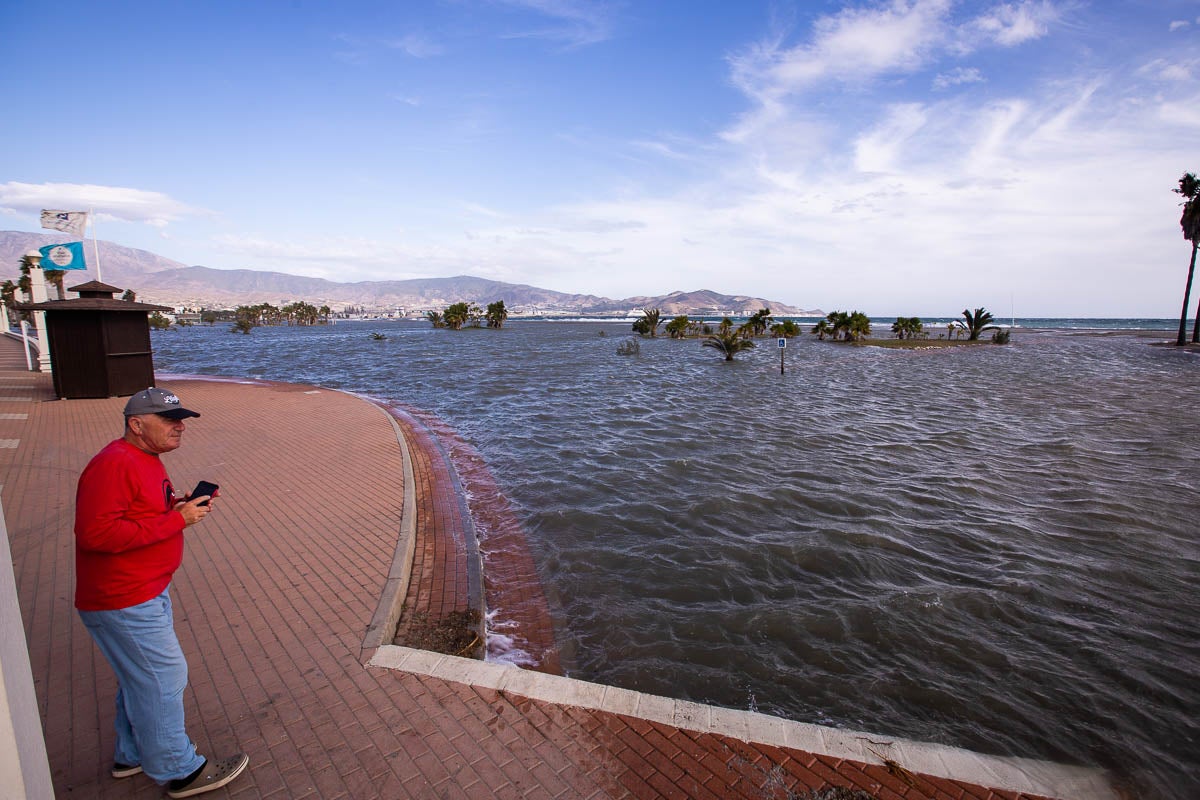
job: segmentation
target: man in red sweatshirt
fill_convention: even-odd
[[[143,772],[166,787],[168,797],[183,798],[207,792],[229,783],[245,769],[249,758],[243,753],[215,762],[198,754],[185,729],[183,694],[187,684],[187,664],[174,630],[169,585],[182,560],[185,528],[203,520],[213,510],[210,496],[178,498],[159,456],[180,447],[185,418],[201,416],[182,406],[176,395],[153,386],[132,396],[125,406],[125,434],[104,447],[85,468],[79,479],[76,507],[76,607],[85,626],[115,672],[119,685],[116,701],[116,744],[112,776],[122,779]]]

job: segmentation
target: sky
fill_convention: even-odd
[[[0,9],[0,99],[0,230],[39,231],[40,209],[92,210],[99,238],[196,266],[277,271],[347,281],[470,275],[562,291],[620,298],[704,289],[762,297],[800,307],[948,317],[981,305],[1003,316],[1173,317],[1179,312],[1191,249],[1179,230],[1180,197],[1172,192],[1184,172],[1200,172],[1200,0],[795,2],[748,0],[310,0],[123,2],[9,0]]]

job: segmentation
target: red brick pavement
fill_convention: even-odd
[[[423,634],[452,615],[476,614],[477,639],[456,651],[460,655],[472,656],[482,651],[483,639],[482,620],[481,567],[470,517],[448,458],[429,429],[409,414],[393,410],[409,443],[416,483],[416,536],[411,575],[394,639],[396,644],[419,646]]]
[[[458,497],[447,497],[446,491],[437,493],[442,502],[429,504],[428,516],[419,513],[417,554],[435,552],[435,546],[423,540],[433,532],[449,530],[456,540],[442,547],[442,551],[464,553],[467,570],[479,570],[482,560],[483,607],[490,611],[488,649],[489,656],[549,673],[558,673],[560,668],[551,615],[524,532],[478,452],[436,417],[416,409],[389,407],[411,443],[418,479],[424,484],[465,489]],[[405,608],[421,608],[421,587],[410,585]],[[453,604],[444,605],[441,614],[458,610],[467,599],[460,593]],[[402,616],[395,643],[405,644],[405,620]],[[478,538],[477,553],[460,540]]]
[[[188,531],[185,561],[173,584],[179,635],[191,666],[186,700],[190,733],[207,755],[245,750],[251,758],[248,772],[216,795],[243,798],[428,798],[791,797],[804,787],[858,786],[885,798],[1008,798],[1025,796],[787,748],[743,741],[744,737],[706,733],[568,702],[552,702],[420,672],[364,665],[363,643],[395,555],[403,505],[403,451],[384,412],[362,399],[309,386],[179,380],[163,382],[204,415],[189,421],[182,448],[163,459],[181,492],[203,477],[223,487],[214,514]],[[73,496],[77,475],[91,455],[120,432],[123,399],[53,401],[48,376],[27,373],[10,341],[0,345],[0,489],[55,791],[59,797],[158,798],[161,790],[143,776],[116,781],[109,776],[115,682],[72,609]],[[418,476],[422,495],[443,490]],[[457,564],[452,582],[456,604],[461,577]],[[580,687],[592,685],[530,674]]]

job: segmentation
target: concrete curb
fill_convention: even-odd
[[[379,403],[368,401],[382,412],[388,419],[394,431],[402,453],[404,494],[400,529],[394,556],[386,582],[380,594],[379,604],[365,633],[360,653],[360,661],[367,662],[376,649],[391,641],[394,636],[410,581],[416,545],[416,482],[411,452],[406,438],[398,422],[388,408]]]
[[[412,673],[518,695],[542,701],[628,716],[699,733],[720,735],[766,745],[788,748],[868,764],[882,765],[891,762],[910,772],[982,785],[996,789],[1068,800],[1119,800],[1104,771],[1025,758],[988,756],[963,749],[790,721],[759,713],[710,706],[501,665],[387,644],[377,649],[367,666]]]

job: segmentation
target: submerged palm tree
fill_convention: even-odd
[[[963,314],[964,320],[957,321],[957,325],[968,334],[968,340],[973,341],[978,340],[980,335],[983,331],[998,328],[992,324],[994,316],[983,308],[978,308],[972,313],[964,308]]]
[[[680,315],[665,324],[665,330],[669,337],[673,339],[681,339],[685,337],[690,329],[692,324],[687,315]]]
[[[850,322],[850,316],[847,312],[841,311],[835,311],[829,313],[826,318],[830,332],[835,340],[847,336]]]
[[[458,302],[447,307],[442,313],[442,317],[445,327],[455,330],[459,330],[468,322],[470,315],[470,307],[468,303],[464,302]]]
[[[923,332],[923,324],[919,318],[915,317],[908,318],[904,317],[897,317],[891,328],[893,333],[896,333],[898,339],[911,338]]]
[[[706,337],[701,345],[717,349],[723,353],[726,361],[732,361],[736,353],[756,347],[754,340],[745,337],[739,330],[734,330],[730,327],[722,327],[717,333]]]
[[[751,336],[760,336],[764,335],[768,328],[772,319],[770,309],[764,307],[749,317],[744,326]]]
[[[854,311],[848,316],[846,328],[846,335],[848,340],[855,341],[870,336],[871,332],[870,318],[865,313],[858,311]]]
[[[486,312],[487,327],[499,329],[502,328],[509,315],[503,300],[499,300],[492,303],[488,304]]]
[[[632,330],[644,336],[656,337],[658,328],[661,323],[661,313],[660,309],[643,309],[643,317],[635,321],[632,326]]]
[[[785,319],[771,325],[770,331],[773,336],[787,338],[791,338],[799,335],[801,331],[800,326],[793,320]]]
[[[1180,222],[1184,238],[1192,243],[1192,251],[1185,291],[1176,345],[1180,346],[1185,345],[1186,319],[1196,260],[1197,250],[1200,245],[1200,182],[1194,173],[1186,173],[1180,178],[1177,189],[1172,190],[1185,198],[1184,207]],[[1197,317],[1193,332],[1192,342],[1200,342],[1200,306],[1198,306]]]

